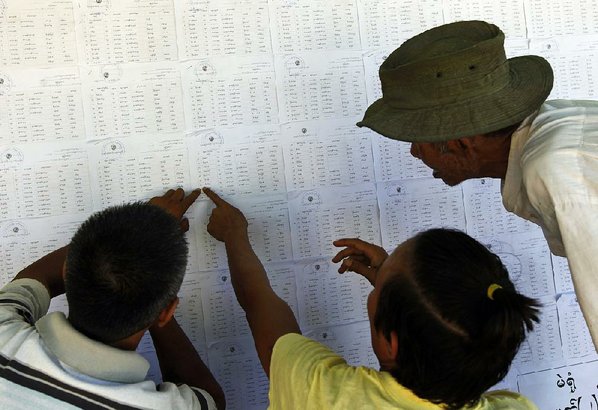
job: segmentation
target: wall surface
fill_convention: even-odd
[[[506,379],[499,386],[528,394],[542,408],[598,408],[598,360],[573,292],[566,261],[551,256],[539,228],[504,212],[499,193],[500,181],[475,180],[450,189],[431,177],[431,172],[409,156],[407,144],[391,141],[354,126],[368,105],[381,96],[376,70],[389,53],[410,36],[441,23],[467,19],[485,19],[504,29],[508,56],[536,53],[549,59],[555,70],[555,85],[551,98],[598,98],[598,0],[308,0],[0,0],[0,285],[9,281],[23,266],[67,242],[77,226],[93,212],[113,204],[150,198],[172,187],[211,187],[244,211],[249,218],[252,243],[266,266],[274,288],[295,310],[304,333],[332,347],[353,364],[378,366],[371,349],[365,302],[369,289],[365,280],[349,275],[338,276],[331,261],[334,239],[351,236],[381,244],[389,250],[419,230],[440,225],[462,229],[488,245],[504,259],[519,290],[544,302],[542,321],[523,346]],[[224,250],[204,229],[212,205],[204,198],[190,210],[190,259],[177,317],[223,386],[231,409],[261,409],[267,406],[267,380],[260,368],[248,328],[231,288]],[[148,377],[161,380],[150,338],[146,338],[138,350],[153,363]],[[53,310],[68,310],[63,297],[52,303]]]

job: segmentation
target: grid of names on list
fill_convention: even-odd
[[[550,254],[539,228],[503,211],[498,180],[481,179],[450,188],[430,177],[432,172],[409,154],[409,145],[381,137],[367,129],[354,126],[368,106],[381,96],[377,69],[391,51],[412,35],[439,24],[464,19],[484,19],[500,25],[507,35],[507,55],[534,53],[546,57],[554,67],[556,82],[551,98],[597,98],[595,67],[598,62],[598,17],[596,0],[571,1],[509,0],[434,0],[397,2],[389,0],[152,0],[144,3],[136,0],[0,0],[0,285],[7,283],[26,264],[67,243],[79,224],[93,212],[123,202],[148,199],[172,187],[194,188],[208,185],[247,214],[251,241],[269,274],[273,287],[292,307],[305,333],[345,356],[350,363],[377,367],[369,339],[365,300],[370,289],[362,278],[335,274],[333,239],[357,236],[390,250],[420,230],[440,226],[461,229],[480,240],[502,258],[519,290],[543,301],[542,321],[523,346],[507,378],[499,386],[535,396],[550,395],[561,398],[563,389],[554,389],[557,375],[574,378],[583,386],[598,360],[575,297],[566,260]],[[268,384],[258,361],[245,319],[232,290],[224,247],[208,235],[205,228],[212,206],[203,195],[188,212],[190,255],[177,318],[224,388],[230,408],[266,408]],[[138,351],[151,362],[148,377],[159,382],[161,377],[150,337],[145,338]],[[52,309],[68,312],[64,297],[52,302]]]

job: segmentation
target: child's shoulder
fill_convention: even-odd
[[[514,410],[538,410],[538,408],[528,399],[524,396],[518,393],[505,390],[498,390],[485,393],[478,404],[470,409],[473,410],[505,410],[509,409]]]

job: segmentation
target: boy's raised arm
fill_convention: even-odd
[[[63,268],[68,250],[68,244],[44,256],[31,264],[19,272],[13,279],[15,280],[27,278],[34,279],[40,282],[47,288],[51,298],[58,296],[64,293]]]

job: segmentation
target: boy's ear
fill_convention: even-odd
[[[179,299],[177,295],[162,311],[161,311],[155,323],[156,323],[158,327],[162,327],[170,321],[174,314],[179,303]]]

